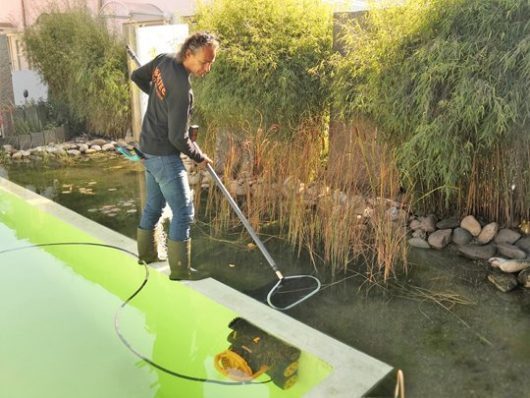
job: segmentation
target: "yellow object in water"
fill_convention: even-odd
[[[266,371],[268,367],[263,365],[255,373],[250,367],[245,359],[235,352],[230,350],[226,350],[215,356],[214,365],[219,372],[237,381],[249,381],[254,379]]]

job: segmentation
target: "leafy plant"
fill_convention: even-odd
[[[400,173],[409,177],[412,184],[406,188],[429,193],[422,203],[425,209],[475,211],[485,216],[503,215],[502,208],[518,209],[519,217],[529,213],[530,180],[528,175],[516,171],[515,165],[529,164],[529,151],[516,149],[529,147],[529,126],[527,121],[530,110],[528,95],[530,89],[530,3],[517,0],[415,0],[406,2],[403,6],[374,9],[361,19],[347,25],[342,36],[343,56],[335,58],[336,73],[333,85],[336,106],[345,120],[359,114],[367,115],[380,125],[382,139],[392,144],[398,153]],[[513,184],[518,188],[508,195]],[[500,150],[506,156],[495,156]]]
[[[130,123],[129,90],[126,63],[126,53],[120,40],[108,30],[102,19],[92,16],[86,7],[77,5],[62,12],[57,5],[52,5],[48,11],[41,16],[35,25],[26,30],[24,38],[29,58],[48,85],[53,103],[66,110],[68,119],[72,124],[85,123],[87,131],[111,137],[122,137]]]
[[[210,125],[231,127],[249,123],[255,127],[261,126],[267,128],[275,124],[287,135],[305,119],[323,120],[329,112],[329,92],[327,82],[329,70],[326,61],[332,52],[332,11],[317,0],[250,0],[242,2],[235,0],[216,0],[209,4],[203,5],[198,9],[194,29],[212,31],[218,34],[221,40],[221,48],[211,73],[204,79],[195,83],[198,109]]]

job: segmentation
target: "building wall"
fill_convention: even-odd
[[[25,11],[22,10],[22,0],[1,0],[0,13],[0,22],[11,22],[19,29],[24,29],[24,18],[28,27],[32,25],[38,17],[47,7],[50,3],[50,0],[23,0]],[[156,6],[169,16],[178,18],[184,16],[189,16],[194,14],[196,9],[197,0],[150,0],[142,1],[137,0],[133,1],[125,1],[125,3],[152,4]],[[112,2],[111,0],[86,0],[88,7],[96,13],[102,5]],[[57,4],[65,4],[67,0],[58,0]],[[76,2],[70,1],[71,5]]]

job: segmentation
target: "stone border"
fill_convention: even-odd
[[[519,285],[525,288],[530,288],[530,222],[524,220],[519,226],[519,230],[508,228],[501,228],[497,222],[481,223],[472,215],[467,215],[461,219],[455,218],[449,218],[438,221],[435,215],[430,215],[423,217],[412,217],[408,225],[412,236],[408,241],[410,246],[422,249],[434,249],[441,250],[453,244],[461,255],[474,260],[487,260],[491,267],[488,280],[500,290],[506,292],[513,290]]]

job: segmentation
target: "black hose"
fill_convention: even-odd
[[[148,281],[149,277],[149,270],[146,263],[142,261],[145,271],[145,275],[144,279],[138,288],[123,302],[115,313],[114,320],[114,326],[116,334],[125,346],[135,355],[150,365],[172,376],[191,381],[224,385],[233,386],[238,385],[261,384],[270,383],[272,379],[259,382],[249,381],[233,381],[235,382],[216,380],[186,375],[169,369],[151,360],[136,350],[126,339],[121,332],[120,327],[120,314],[122,309],[144,288]],[[87,242],[60,242],[58,243],[50,243],[34,244],[26,246],[1,250],[0,255],[11,252],[40,247],[61,246],[93,246],[109,248],[123,252],[139,259],[137,254],[128,250],[113,245]]]

